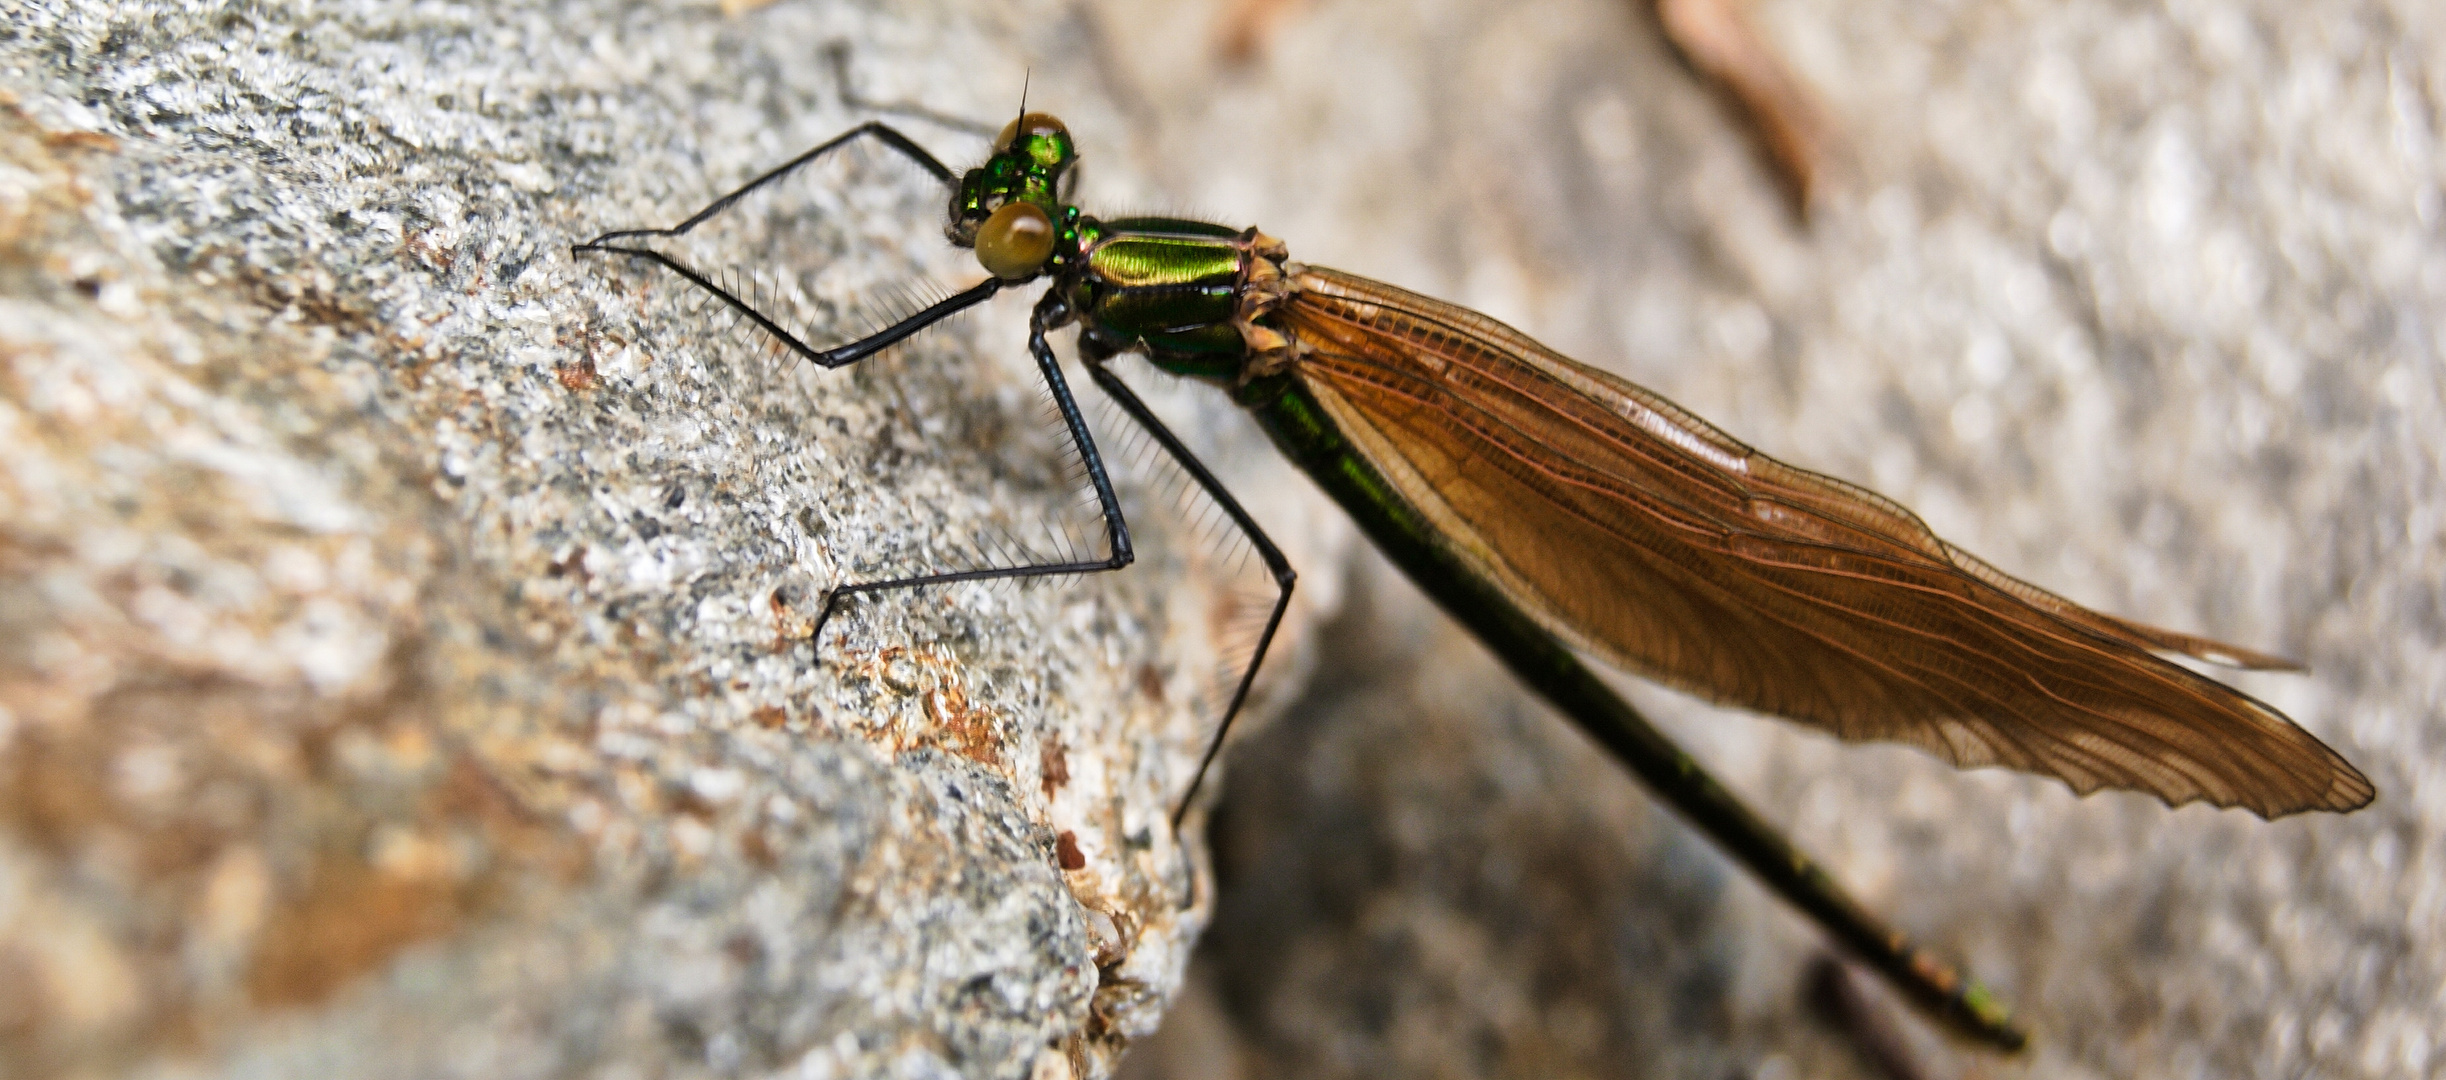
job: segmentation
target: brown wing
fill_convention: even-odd
[[[1959,766],[2000,765],[2059,777],[2083,794],[2105,785],[2149,791],[2175,805],[2198,799],[2273,816],[2311,809],[2348,810],[2369,802],[2374,789],[2349,763],[2272,708],[2150,653],[2159,649],[2247,667],[2289,667],[2287,661],[2102,615],[2008,576],[1933,535],[1915,515],[1875,493],[1765,457],[1652,393],[1565,358],[1490,318],[1378,283],[1320,268],[1304,268],[1276,321],[1307,349],[1293,369],[1371,462],[1446,533],[1457,551],[1562,637],[1625,668],[1706,698],[1793,718],[1850,738],[1914,743]]]

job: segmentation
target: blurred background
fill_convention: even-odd
[[[2089,605],[2306,659],[2310,675],[2237,677],[2367,770],[2382,794],[2365,812],[2271,822],[1992,772],[1956,773],[1910,750],[1854,747],[1624,681],[1626,691],[1882,911],[1995,985],[2034,1029],[2033,1049],[2014,1059],[1962,1047],[1904,1016],[1902,1066],[1875,1035],[1810,1003],[1819,936],[1705,847],[1365,552],[1303,696],[1235,751],[1212,834],[1222,893],[1182,1002],[1124,1070],[1134,1076],[1933,1076],[2416,1076],[2446,1065],[2446,895],[2439,413],[2446,312],[2440,109],[2446,102],[2446,22],[2415,4],[1761,2],[1729,5],[1798,88],[1761,127],[1756,75],[1728,82],[1648,4],[1578,0],[1538,4],[1309,2],[1084,6],[1098,79],[1132,124],[1131,160],[1168,198],[1284,238],[1295,255],[1473,306],[1670,397],[1771,454],[1874,487],[1921,511],[1940,535]],[[1800,203],[1776,125],[1816,163]]]

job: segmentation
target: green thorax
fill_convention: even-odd
[[[1060,283],[1081,319],[1091,347],[1105,354],[1143,347],[1153,362],[1177,374],[1227,379],[1237,375],[1247,347],[1235,323],[1250,257],[1247,233],[1214,224],[1169,218],[1133,218],[1108,221],[1080,218],[1074,243],[1067,233],[1059,246],[1075,252],[1076,265]]]

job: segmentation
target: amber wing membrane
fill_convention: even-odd
[[[2348,762],[2269,706],[2153,654],[2164,650],[2243,667],[2291,667],[2280,659],[2103,615],[2008,576],[1933,535],[1917,516],[1878,494],[1768,458],[1652,393],[1559,355],[1493,319],[1360,277],[1305,267],[1275,321],[1305,348],[1292,369],[1366,458],[1439,529],[1456,551],[1564,639],[1627,669],[1711,700],[1792,718],[1852,740],[1893,740],[1920,746],[1959,766],[2000,765],[2061,778],[2080,793],[2113,786],[2150,792],[2177,806],[2196,799],[2273,816],[2313,809],[2348,810],[2369,802],[2374,789]]]

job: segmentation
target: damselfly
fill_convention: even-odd
[[[1881,922],[1588,670],[1581,652],[1712,701],[1783,716],[1850,739],[1905,741],[1960,766],[1999,765],[2056,777],[2083,793],[2110,786],[2275,815],[2362,807],[2375,791],[2348,762],[2271,707],[2161,657],[2166,652],[2248,669],[2294,669],[2289,661],[2096,613],[2010,576],[1933,535],[1914,514],[1875,493],[1768,458],[1653,393],[1558,354],[1492,318],[1374,281],[1291,260],[1283,243],[1254,229],[1159,217],[1098,220],[1071,203],[1064,183],[1078,159],[1069,130],[1051,115],[1025,112],[1001,131],[985,164],[959,174],[892,127],[870,121],[765,174],[672,228],[610,232],[576,249],[656,262],[702,289],[795,353],[828,369],[856,363],[1006,289],[1043,281],[1027,344],[1085,466],[1107,537],[1106,554],[842,584],[827,596],[814,633],[850,598],[926,585],[1117,570],[1134,558],[1120,502],[1047,336],[1074,323],[1087,375],[1224,510],[1272,572],[1274,604],[1180,806],[1186,809],[1241,705],[1288,604],[1295,575],[1282,553],[1227,489],[1106,365],[1123,352],[1225,389],[1394,562],[1536,690],[1758,876],[1920,1004],[1970,1034],[2009,1048],[2024,1041],[2000,1002]],[[949,189],[948,239],[974,251],[988,278],[860,340],[816,349],[739,292],[649,242],[690,232],[758,190],[855,141],[870,139],[910,159]]]

